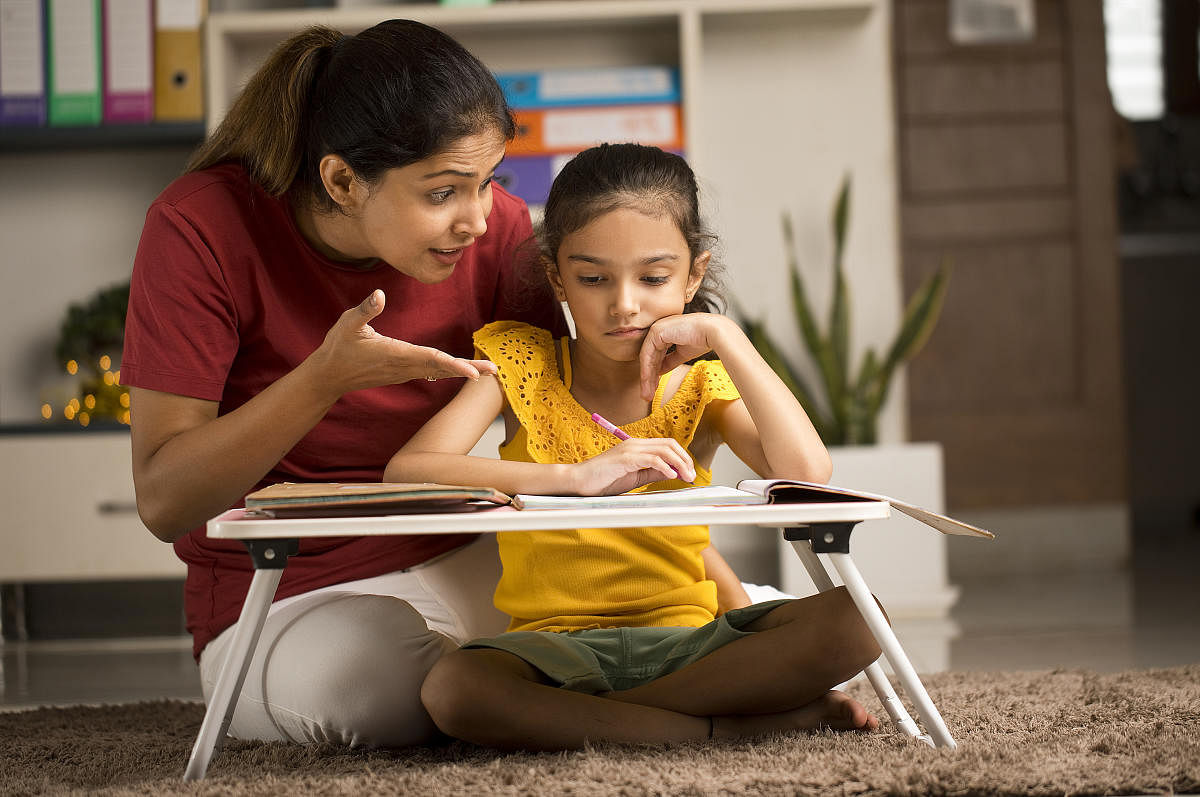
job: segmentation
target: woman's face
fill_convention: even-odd
[[[441,152],[408,165],[390,170],[370,189],[358,182],[359,198],[350,214],[361,251],[353,257],[381,259],[399,271],[424,283],[435,283],[448,278],[464,253],[487,229],[486,221],[492,210],[492,181],[494,172],[505,154],[505,141],[498,132],[490,132],[462,138]]]
[[[559,299],[567,302],[575,323],[578,344],[614,361],[636,361],[649,327],[660,318],[682,313],[687,301],[701,281],[707,256],[694,267],[686,240],[673,219],[666,215],[649,215],[633,209],[619,208],[601,215],[576,232],[563,236],[557,254],[557,269],[550,276]]]

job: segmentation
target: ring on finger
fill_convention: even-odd
[[[439,378],[435,376],[426,376],[425,379],[430,382],[436,382]]]

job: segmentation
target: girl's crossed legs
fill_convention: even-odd
[[[440,729],[456,738],[503,749],[554,750],[582,748],[589,741],[652,743],[754,735],[770,732],[821,728],[871,730],[879,723],[855,700],[830,688],[856,675],[880,655],[880,649],[844,587],[782,604],[745,625],[741,630],[751,632],[669,674],[631,688],[591,694],[561,688],[537,668],[511,652],[486,648],[460,649],[447,654],[433,667],[422,688],[421,699]]]

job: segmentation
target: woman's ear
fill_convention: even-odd
[[[326,154],[319,163],[319,171],[324,188],[329,195],[338,206],[347,211],[354,209],[360,201],[362,186],[352,168],[339,156],[335,154]]]
[[[686,295],[686,301],[690,302],[695,295],[704,279],[711,257],[711,251],[706,250],[699,255],[693,260],[689,274],[687,284]]]

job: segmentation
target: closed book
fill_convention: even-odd
[[[47,0],[48,121],[51,126],[76,126],[99,125],[102,117],[101,0]]]
[[[427,483],[292,483],[286,482],[268,486],[246,496],[245,505],[247,510],[278,517],[327,517],[413,513],[476,511],[499,506],[516,505],[513,497],[491,488]]]
[[[675,150],[683,149],[683,137],[681,107],[676,103],[541,109],[513,111],[518,133],[506,151],[511,155],[576,152],[599,143],[633,142]]]
[[[0,0],[0,125],[17,125],[38,126],[46,123],[46,92],[44,43],[45,39],[44,7],[42,0]]]
[[[103,0],[103,33],[104,71],[103,118],[106,123],[145,123],[153,120],[153,0]]]
[[[677,103],[681,100],[678,69],[666,66],[614,67],[549,69],[531,72],[502,72],[495,75],[510,106],[515,109],[529,109],[609,104]]]
[[[201,26],[206,8],[205,0],[156,0],[154,46],[154,119],[166,122],[188,122],[203,121],[204,115]]]

